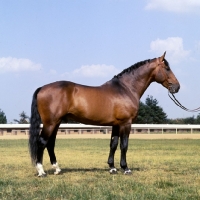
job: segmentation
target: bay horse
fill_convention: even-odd
[[[109,81],[98,87],[93,87],[82,85],[67,81],[60,81],[48,84],[41,87],[36,90],[33,95],[31,110],[30,127],[29,146],[31,158],[33,163],[36,167],[39,176],[45,176],[45,174],[42,163],[44,149],[47,148],[51,164],[55,170],[54,174],[59,174],[61,171],[55,156],[54,150],[57,131],[62,120],[66,121],[71,119],[84,124],[112,126],[112,130],[110,144],[110,150],[108,160],[111,174],[118,172],[114,164],[114,155],[118,145],[119,137],[120,139],[120,147],[121,151],[120,166],[124,170],[124,174],[131,174],[131,171],[128,167],[126,159],[126,155],[128,147],[129,136],[132,122],[136,119],[139,107],[139,102],[141,97],[145,91],[152,82],[156,82],[162,84],[171,94],[178,92],[180,85],[178,81],[170,68],[168,61],[165,58],[165,53],[160,57],[139,62],[124,70]],[[40,132],[40,124],[44,124]]]

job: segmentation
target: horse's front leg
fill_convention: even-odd
[[[132,173],[130,169],[128,167],[126,159],[126,155],[128,148],[128,143],[130,131],[131,129],[131,125],[125,125],[127,126],[120,127],[120,144],[121,154],[120,165],[123,170],[124,170],[124,174],[130,174]]]
[[[114,165],[114,155],[118,145],[119,135],[119,127],[117,126],[113,126],[112,129],[112,131],[110,143],[110,151],[108,159],[108,163],[110,168],[110,173],[113,174],[117,173],[117,170]]]

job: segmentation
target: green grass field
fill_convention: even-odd
[[[101,200],[136,199],[140,200],[147,199],[167,199],[178,199],[183,200],[200,199],[200,170],[199,166],[200,160],[200,140],[135,140],[131,139],[129,143],[129,148],[127,156],[129,167],[133,170],[133,174],[129,176],[125,176],[119,167],[119,160],[120,154],[119,147],[116,153],[116,166],[119,170],[117,175],[110,175],[108,171],[107,159],[109,150],[109,139],[61,139],[56,141],[56,151],[57,159],[62,169],[62,174],[58,175],[54,175],[49,162],[47,151],[45,151],[44,158],[44,168],[48,175],[44,178],[37,178],[35,169],[31,164],[29,156],[27,140],[0,140],[0,200],[7,199],[12,200],[16,199],[33,200],[39,199],[58,200],[70,199]]]

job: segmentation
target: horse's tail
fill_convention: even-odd
[[[35,166],[36,163],[38,147],[38,142],[40,130],[40,126],[41,120],[38,110],[37,105],[37,95],[41,88],[39,88],[34,92],[33,96],[31,108],[30,126],[29,133],[29,149],[32,162]]]

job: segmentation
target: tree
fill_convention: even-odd
[[[146,113],[147,107],[144,103],[140,101],[139,104],[139,110],[137,118],[135,122],[136,123],[141,124],[145,124],[146,123],[145,120]]]
[[[168,123],[171,124],[200,124],[200,112],[195,119],[195,116],[183,118],[169,119],[168,118]]]
[[[22,113],[19,114],[20,118],[19,120],[15,119],[13,120],[16,122],[20,124],[28,124],[29,122],[29,118],[23,110]]]
[[[145,101],[145,104],[141,102],[140,101],[139,107],[138,116],[135,122],[136,123],[153,124],[157,124],[166,123],[167,121],[167,115],[159,105],[158,107],[158,101],[151,96],[148,96]]]
[[[200,113],[199,113],[196,118],[196,124],[200,124]]]
[[[168,124],[184,124],[184,118],[177,118],[175,119],[168,119]]]
[[[184,124],[195,124],[195,120],[196,121],[194,116],[190,117],[184,118],[183,122],[184,120]]]
[[[7,122],[6,116],[4,112],[0,109],[0,124],[6,124]]]

